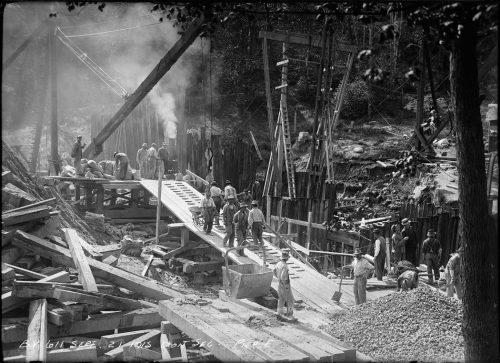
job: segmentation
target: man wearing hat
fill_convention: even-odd
[[[71,154],[71,157],[74,158],[74,166],[76,170],[76,174],[82,174],[82,170],[81,161],[83,154],[83,148],[85,148],[86,144],[82,145],[81,140],[82,142],[82,136],[78,134],[76,141],[73,146]]]
[[[374,255],[375,265],[376,276],[377,280],[381,281],[384,273],[384,268],[386,256],[386,243],[385,238],[381,236],[381,231],[377,227],[373,232],[375,239]]]
[[[234,232],[233,220],[234,216],[238,210],[238,208],[235,195],[229,195],[229,196],[223,208],[222,213],[223,222],[225,227],[225,231],[226,233],[223,239],[223,245],[226,246],[233,247],[234,243],[235,231]]]
[[[414,265],[416,266],[418,265],[417,252],[417,240],[415,232],[412,227],[409,218],[404,218],[401,222],[403,228],[401,232],[405,246],[406,259]]]
[[[128,156],[124,153],[114,152],[113,156],[115,159],[115,164],[114,168],[115,176],[118,180],[125,180],[128,178],[126,177],[131,177],[132,171],[128,169],[130,169]]]
[[[236,189],[232,186],[232,185],[230,180],[226,180],[224,185],[224,197],[226,201],[227,201],[229,197],[233,197],[236,201],[237,197]]]
[[[294,298],[291,290],[288,266],[286,262],[289,258],[289,253],[287,250],[283,250],[281,256],[281,261],[277,263],[275,269],[273,270],[274,276],[278,279],[279,283],[278,288],[278,301],[277,312],[279,318],[283,316],[285,302],[287,306],[287,311],[286,315],[293,318],[293,310]]]
[[[220,189],[215,181],[214,180],[211,184],[210,191],[211,195],[216,207],[215,218],[215,223],[218,227],[220,225],[219,222],[219,217],[220,211],[222,207],[222,190]]]
[[[147,148],[147,143],[143,143],[141,148],[137,151],[136,160],[138,164],[140,172],[141,178],[145,178],[147,174],[147,153],[148,149]]]
[[[362,249],[356,248],[354,252],[354,259],[352,263],[353,270],[354,274],[353,291],[356,305],[358,305],[366,302],[366,291],[367,279],[369,275],[373,270],[373,266],[367,259],[363,258],[361,250]]]
[[[436,234],[435,230],[432,228],[428,230],[427,236],[428,238],[423,241],[422,248],[422,253],[424,256],[424,260],[427,266],[428,280],[429,283],[434,283],[433,272],[437,282],[439,279],[439,262],[441,255],[442,250],[441,245],[439,240],[435,238]]]
[[[239,203],[239,210],[234,216],[233,220],[236,238],[237,246],[241,247],[245,241],[247,233],[248,225],[248,211],[246,203]],[[240,250],[239,253],[242,257],[244,255],[242,250]]]
[[[168,161],[169,157],[167,147],[167,143],[165,142],[163,142],[161,148],[159,148],[158,153],[159,158],[163,163],[164,168],[163,171],[164,176],[168,171]]]
[[[451,257],[448,262],[445,269],[445,274],[447,285],[447,297],[453,297],[455,291],[458,299],[461,300],[463,296],[463,286],[462,271],[460,261],[460,257],[463,252],[463,247],[460,247]]]
[[[147,169],[146,174],[144,177],[148,179],[155,179],[156,174],[157,170],[157,160],[159,160],[156,143],[152,143],[150,148],[148,149],[147,154]]]

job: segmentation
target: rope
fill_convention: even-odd
[[[132,27],[124,28],[113,30],[84,34],[70,35],[65,36],[68,38],[73,38],[91,36],[107,34],[119,32],[129,30],[145,27],[163,24],[159,22],[155,22],[157,23],[153,23],[142,25]]]

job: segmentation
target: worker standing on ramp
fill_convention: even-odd
[[[203,228],[206,233],[207,234],[211,234],[211,230],[213,225],[213,221],[215,210],[215,204],[212,198],[209,190],[208,189],[205,193],[205,197],[201,200],[200,204],[200,208],[202,208],[202,212],[204,220],[204,224]]]
[[[239,247],[243,246],[244,241],[245,243],[248,227],[248,216],[249,212],[247,208],[247,204],[243,203],[239,203],[239,211],[235,214],[233,219],[236,237],[237,242],[237,246]],[[243,256],[243,250],[239,251],[240,256]]]
[[[287,263],[286,263],[289,258],[289,253],[287,250],[283,250],[281,256],[281,261],[277,263],[277,264],[273,272],[275,277],[279,280],[278,291],[278,304],[277,309],[278,319],[283,318],[284,312],[284,306],[286,302],[287,308],[287,313],[284,315],[293,319],[293,311],[294,297],[291,290],[290,280],[288,268]]]
[[[223,221],[225,228],[226,233],[223,239],[223,245],[225,246],[234,247],[234,241],[235,233],[233,223],[233,219],[238,209],[236,202],[236,196],[229,195],[226,203],[224,206],[222,211]]]
[[[159,158],[158,155],[156,148],[158,146],[154,143],[152,143],[150,148],[148,149],[147,154],[147,169],[145,178],[150,179],[155,179],[156,171],[156,163]]]
[[[224,191],[224,197],[226,202],[229,198],[229,197],[233,197],[236,201],[237,197],[236,189],[232,186],[232,185],[230,180],[226,180],[225,182]]]
[[[169,169],[167,168],[169,167],[168,162],[169,156],[166,142],[164,142],[163,141],[162,146],[158,151],[158,155],[159,157],[162,161],[164,166],[164,170],[163,171],[164,175],[167,174]]]

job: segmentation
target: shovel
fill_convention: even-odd
[[[343,268],[341,271],[341,277],[339,287],[339,291],[335,291],[332,297],[332,300],[338,302],[340,302],[340,299],[342,295],[341,291],[343,276]]]

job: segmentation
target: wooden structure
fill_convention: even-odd
[[[177,328],[185,332],[191,337],[203,342],[218,360],[235,362],[244,361],[356,361],[356,352],[354,348],[324,333],[310,329],[303,321],[294,324],[278,322],[271,311],[247,300],[230,300],[221,291],[219,300],[205,300],[201,301],[194,295],[171,301],[162,301],[159,305],[160,314]]]

